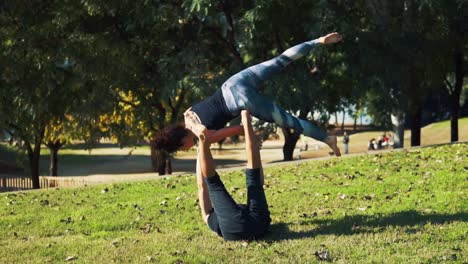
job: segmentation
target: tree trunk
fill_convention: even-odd
[[[58,175],[57,170],[58,172],[58,148],[49,148],[50,152],[50,176],[56,176]]]
[[[150,144],[151,148],[151,154],[152,172],[156,172],[160,175],[165,175],[166,173],[166,166],[167,154],[164,150],[158,149],[154,146],[154,140],[151,140]]]
[[[354,117],[353,132],[356,132],[357,126],[357,122],[358,116],[356,116]]]
[[[341,131],[343,134],[344,130],[345,122],[346,113],[347,112],[343,111],[343,115],[341,127]]]
[[[30,174],[33,185],[33,189],[39,189],[40,187],[39,174],[39,163],[40,159],[41,143],[35,142],[34,147],[29,143],[26,143],[28,151],[28,157],[30,165]]]
[[[282,131],[285,137],[285,143],[283,147],[283,160],[285,161],[289,161],[293,160],[293,155],[296,144],[300,137],[300,133],[294,131],[294,133],[291,133],[290,129],[284,128],[282,128]]]
[[[49,142],[46,144],[50,151],[50,176],[58,176],[58,152],[60,149],[65,143],[65,142],[58,140],[53,141]]]
[[[458,99],[456,103],[452,102],[450,114],[451,114],[451,137],[450,141],[452,142],[456,142],[459,140],[458,133],[458,128],[459,108],[459,104]],[[452,101],[456,100],[455,99],[454,97]]]
[[[156,162],[156,171],[157,171],[159,175],[166,175],[166,167],[167,153],[163,150],[157,149],[155,150]]]
[[[403,112],[399,112],[391,115],[392,122],[394,130],[393,133],[393,143],[394,143],[393,147],[396,148],[403,148],[404,146],[404,124],[405,116]]]
[[[460,51],[456,51],[454,55],[455,67],[455,82],[454,89],[450,93],[451,125],[451,142],[455,142],[459,140],[458,133],[458,120],[460,104],[459,104],[461,92],[463,85],[464,77],[465,73],[463,57],[463,53]]]
[[[168,157],[166,160],[166,162],[167,174],[171,175],[172,173],[172,161],[171,157]]]
[[[411,117],[410,115],[411,121],[411,146],[420,146],[421,144],[420,140],[421,138],[421,126],[422,108],[418,105],[416,108],[411,111]]]

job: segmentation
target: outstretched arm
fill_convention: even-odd
[[[206,139],[209,133],[205,126],[201,124],[200,120],[197,117],[193,112],[188,111],[184,114],[185,116],[186,126],[190,127],[190,130],[199,138],[199,142],[196,172],[198,189],[199,203],[201,210],[202,217],[205,223],[207,223],[209,215],[213,209],[209,195],[208,188],[206,184],[204,179],[208,177],[213,176],[216,174],[214,163],[211,153],[210,148],[210,142]]]
[[[243,127],[239,125],[240,126],[232,126],[221,129],[216,131],[209,136],[208,139],[211,144],[218,142],[223,139],[229,137],[236,135],[240,135],[244,134],[244,129]]]
[[[197,156],[196,169],[196,176],[197,180],[198,192],[199,205],[201,210],[202,218],[203,219],[205,223],[207,223],[209,215],[212,211],[213,209],[210,197],[209,196],[208,188],[202,174],[200,160],[200,155]]]

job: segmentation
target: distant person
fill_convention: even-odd
[[[248,110],[252,116],[264,121],[270,122],[282,127],[326,143],[333,151],[336,156],[340,156],[340,151],[337,145],[336,136],[330,135],[320,129],[311,121],[296,118],[259,93],[257,89],[262,83],[280,72],[292,62],[306,55],[315,47],[320,45],[336,43],[342,41],[342,36],[335,32],[311,41],[304,42],[288,49],[278,56],[272,59],[250,67],[232,76],[210,97],[196,104],[188,109],[184,114],[190,113],[198,119],[208,130],[206,134],[207,140],[211,142],[216,142],[223,138],[239,134],[242,128],[237,126],[224,128],[228,122],[238,116],[242,110]],[[171,126],[157,135],[155,142],[156,146],[169,152],[190,149],[193,145],[194,134],[190,126],[186,122],[185,125]]]
[[[205,126],[198,121],[195,116],[189,115],[187,117],[192,129],[199,139],[199,150],[197,162],[197,178],[199,198],[199,202],[201,209],[202,218],[211,230],[226,240],[250,240],[259,238],[263,236],[269,228],[271,220],[267,202],[263,187],[263,179],[262,166],[260,156],[261,141],[254,133],[251,124],[251,118],[247,110],[241,111],[241,118],[244,130],[247,161],[247,167],[245,171],[247,190],[247,205],[237,204],[226,189],[215,169],[214,161],[210,149],[210,143],[206,139],[208,132]]]
[[[386,132],[384,132],[383,136],[383,140],[382,145],[384,148],[388,148],[390,145],[390,138],[388,137]]]
[[[349,150],[349,136],[345,130],[344,132],[343,138],[344,152],[346,154],[348,154]]]
[[[377,146],[376,148],[380,150],[381,149],[383,148],[383,143],[384,141],[382,136],[380,136],[377,141]]]
[[[376,142],[375,138],[371,138],[368,143],[368,149],[369,151],[374,150],[376,150]]]

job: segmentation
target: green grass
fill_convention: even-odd
[[[194,176],[182,176],[151,181],[87,187],[0,194],[0,263],[64,263],[67,256],[75,257],[74,263],[281,263],[318,263],[315,252],[323,250],[329,252],[329,260],[338,263],[467,263],[468,202],[466,198],[468,162],[468,144],[452,145],[388,153],[266,167],[266,193],[272,216],[271,230],[264,239],[248,243],[236,242],[225,242],[206,228],[200,217]],[[239,202],[246,202],[245,183],[242,171],[220,173],[228,190],[233,190],[233,197]]]

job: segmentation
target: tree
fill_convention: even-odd
[[[0,60],[2,71],[0,77],[0,117],[0,122],[17,138],[23,140],[30,164],[30,171],[34,188],[39,188],[39,161],[42,143],[46,139],[50,146],[58,150],[64,136],[57,132],[66,120],[67,115],[75,114],[86,117],[83,112],[92,113],[107,95],[109,91],[96,84],[105,80],[102,74],[105,67],[112,64],[113,54],[116,50],[105,44],[105,35],[94,34],[87,24],[94,11],[87,6],[85,2],[70,4],[59,3],[54,1],[31,1],[17,3],[9,0],[0,8],[1,34],[2,38]]]
[[[460,109],[460,98],[463,86],[464,79],[468,72],[468,3],[465,1],[459,1],[453,0],[437,5],[437,10],[440,14],[439,19],[440,23],[444,25],[444,29],[440,43],[443,48],[439,54],[438,59],[445,68],[446,72],[446,77],[444,81],[446,89],[449,93],[450,103],[451,135],[451,142],[458,141],[458,121]]]
[[[439,51],[438,38],[442,28],[438,22],[438,14],[432,7],[436,1],[401,1],[395,2],[387,1],[367,0],[366,4],[373,19],[369,32],[361,35],[366,42],[367,48],[374,53],[371,62],[377,72],[373,74],[379,76],[390,98],[399,109],[392,107],[393,116],[398,118],[396,123],[400,125],[404,123],[401,118],[408,117],[412,133],[411,140],[411,146],[420,145],[421,120],[424,100],[429,91],[438,87],[442,81],[438,67],[434,63],[433,58],[426,54],[434,54]],[[372,63],[374,59],[378,63]]]

